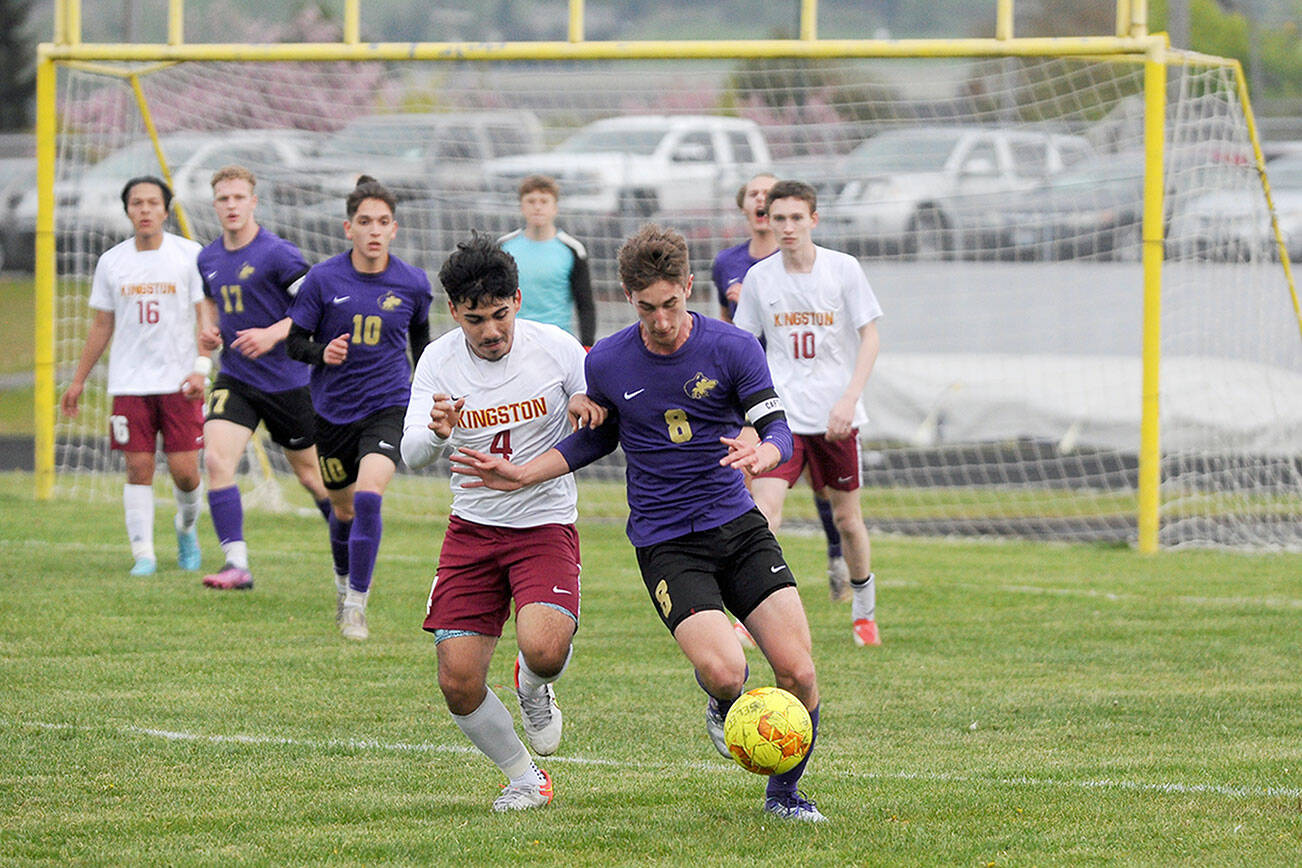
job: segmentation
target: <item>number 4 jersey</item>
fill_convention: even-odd
[[[739,327],[765,339],[767,359],[776,390],[783,400],[790,428],[795,434],[812,435],[826,433],[830,411],[847,387],[853,373],[860,340],[858,329],[882,316],[882,310],[857,259],[843,253],[818,246],[811,273],[788,273],[781,254],[758,262],[747,272],[734,322]],[[856,405],[853,427],[861,427],[868,421],[861,400]]]
[[[92,309],[114,313],[114,328],[109,361],[108,392],[112,395],[147,395],[176,393],[192,370],[197,353],[195,305],[204,299],[196,260],[200,244],[166,232],[159,250],[137,250],[134,236],[114,246],[101,255],[96,266],[89,303]]]
[[[567,411],[569,397],[585,392],[584,370],[585,352],[576,339],[560,327],[516,318],[511,351],[497,362],[480,358],[468,348],[462,329],[456,327],[428,345],[416,368],[404,423],[403,456],[413,466],[424,466],[440,454],[465,446],[521,465],[548,450],[570,432]],[[570,524],[577,520],[576,487],[572,473],[512,493],[463,486],[474,478],[452,473],[453,514],[479,524],[516,528],[535,527],[551,523]],[[439,439],[428,427],[435,393],[465,398],[459,422],[447,441]]]

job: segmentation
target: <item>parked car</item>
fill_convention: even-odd
[[[260,215],[272,223],[279,195],[275,179],[279,173],[308,159],[317,146],[317,136],[307,132],[279,129],[214,132],[190,132],[165,135],[159,138],[159,146],[169,166],[175,199],[185,213],[197,240],[208,240],[221,230],[211,207],[210,177],[216,169],[234,162],[249,167],[259,178]],[[121,148],[88,168],[80,177],[55,184],[56,227],[62,242],[70,243],[89,254],[127,236],[131,230],[121,202],[121,187],[127,179],[140,174],[162,175],[153,142],[147,138]],[[23,244],[33,245],[37,208],[37,191],[33,185],[15,206],[14,217]],[[172,208],[174,223],[179,208]]]
[[[1137,259],[1140,253],[1140,232],[1143,204],[1143,155],[1138,151],[1097,157],[1078,164],[1038,187],[1015,194],[998,213],[1004,224],[1001,247],[1020,259],[1054,260],[1084,257]]]
[[[1248,182],[1233,189],[1214,191],[1196,196],[1176,210],[1172,218],[1168,249],[1180,256],[1230,260],[1269,259],[1279,254],[1262,190],[1254,175]],[[1302,260],[1302,151],[1277,157],[1267,164],[1267,176],[1276,213],[1290,259],[1297,261]]]
[[[819,201],[824,235],[856,253],[895,252],[926,258],[945,256],[982,244],[978,231],[990,228],[985,218],[993,201],[1009,193],[1031,188],[1092,154],[1092,148],[1084,137],[1028,129],[952,125],[890,129],[877,134],[852,151],[822,186],[826,203]]]
[[[497,207],[514,206],[516,185],[526,174],[541,173],[555,177],[561,188],[565,211],[645,217],[657,213],[733,209],[737,187],[756,172],[769,168],[771,160],[768,145],[757,123],[733,117],[684,115],[678,116],[641,115],[608,118],[586,125],[550,152],[534,153],[490,161],[483,170]]]

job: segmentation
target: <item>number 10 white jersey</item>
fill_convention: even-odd
[[[462,446],[502,457],[518,465],[546,452],[570,432],[567,411],[569,397],[585,392],[584,350],[575,338],[556,326],[516,318],[511,352],[498,361],[485,361],[470,350],[459,326],[444,334],[425,349],[415,370],[404,426],[403,456],[409,465],[419,467]],[[555,523],[570,524],[577,520],[577,491],[572,473],[512,493],[463,486],[474,478],[454,473],[450,482],[453,495],[452,513],[471,522],[492,526],[523,528]],[[459,422],[448,441],[439,440],[428,427],[435,393],[465,398]]]

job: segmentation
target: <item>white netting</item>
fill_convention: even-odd
[[[911,532],[1015,534],[1083,539],[1134,539],[1140,403],[1141,284],[1142,66],[1133,63],[1055,59],[909,60],[887,61],[774,60],[553,63],[252,64],[184,62],[139,78],[193,233],[205,242],[215,236],[206,178],[217,165],[241,161],[259,174],[260,219],[317,261],[343,249],[343,197],[358,172],[371,173],[400,192],[398,255],[435,273],[447,251],[472,228],[499,234],[518,225],[514,184],[533,170],[558,176],[562,189],[560,226],[589,245],[602,335],[633,321],[613,276],[619,241],[648,216],[682,228],[693,251],[698,311],[717,313],[708,267],[715,252],[745,237],[732,197],[740,183],[760,168],[811,181],[820,189],[818,242],[860,255],[884,308],[882,354],[866,394],[872,422],[865,431],[865,511],[874,526]],[[1162,350],[1162,543],[1299,546],[1302,534],[1302,342],[1283,272],[1267,234],[1268,214],[1232,75],[1222,68],[1169,67],[1167,217]],[[115,197],[126,176],[157,167],[129,81],[93,71],[62,69],[59,90],[57,361],[62,388],[85,339],[87,287],[95,256],[130,229]],[[58,423],[60,490],[117,497],[121,475],[105,439],[102,381],[93,379],[81,418]],[[417,514],[426,498],[404,474],[386,499],[392,510]],[[603,153],[552,151],[580,131]],[[450,325],[436,299],[434,333]],[[589,472],[616,479],[618,461]]]

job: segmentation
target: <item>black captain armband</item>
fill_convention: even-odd
[[[766,428],[776,421],[785,421],[785,411],[781,400],[774,389],[766,389],[745,397],[741,400],[744,416],[747,423],[755,428],[761,439],[765,436]]]

